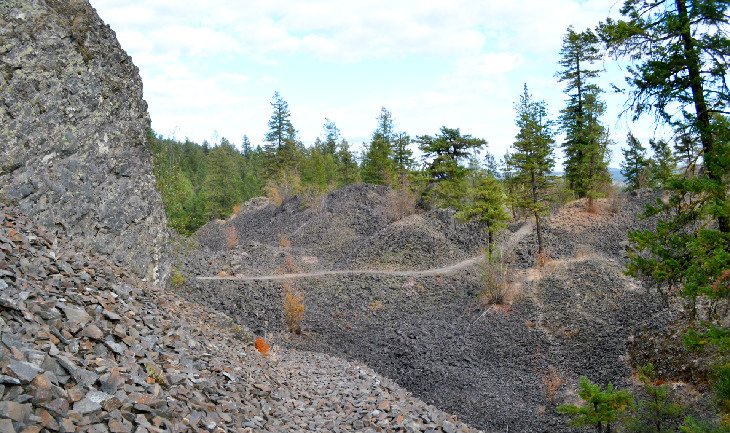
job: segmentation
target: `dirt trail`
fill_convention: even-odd
[[[247,281],[276,281],[307,278],[313,278],[333,276],[359,276],[368,275],[379,276],[412,277],[422,277],[448,275],[472,266],[483,260],[484,255],[478,255],[450,265],[442,267],[424,270],[402,271],[374,270],[331,270],[302,273],[276,274],[253,276],[225,276],[197,277],[198,280],[224,280]],[[532,231],[533,224],[529,219],[515,232],[511,234],[501,247],[503,254],[507,254],[526,236]]]

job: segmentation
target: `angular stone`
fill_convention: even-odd
[[[20,385],[21,383],[19,379],[12,377],[4,375],[0,375],[0,385]]]
[[[132,424],[125,420],[119,420],[113,419],[108,422],[108,428],[111,433],[132,433]]]
[[[28,383],[32,381],[36,376],[42,372],[42,369],[37,366],[33,364],[28,362],[15,360],[11,360],[8,365],[8,368],[13,375],[23,383]]]
[[[91,316],[87,313],[85,309],[74,307],[66,306],[62,308],[66,316],[69,321],[78,323],[82,326],[84,326],[91,320]]]
[[[13,425],[13,422],[9,419],[0,419],[0,432],[5,433],[16,433],[16,431]]]
[[[20,404],[15,402],[9,401],[0,401],[0,417],[4,418],[8,418],[14,421],[19,422],[23,422],[30,416],[32,409],[32,404]]]
[[[82,415],[85,415],[96,412],[102,409],[102,407],[100,403],[85,398],[73,404],[73,411],[77,412]]]
[[[92,339],[99,340],[103,339],[104,335],[104,334],[97,326],[93,324],[88,324],[90,325],[85,326],[82,332],[82,336],[84,336]]]
[[[444,420],[442,424],[442,430],[446,433],[456,433],[457,430],[455,425],[449,421]]]

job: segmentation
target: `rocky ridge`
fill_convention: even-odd
[[[416,399],[393,382],[356,363],[324,355],[274,347],[269,356],[264,356],[251,346],[252,334],[223,314],[185,301],[173,294],[144,284],[102,257],[70,247],[67,241],[37,227],[15,211],[0,206],[0,430],[4,433],[72,432],[117,433],[177,432],[289,432],[294,431],[435,432],[470,432],[475,431],[443,412]]]
[[[86,0],[3,0],[0,4],[0,200],[18,208],[51,231],[65,234],[68,238],[109,257],[135,274],[151,281],[164,281],[168,271],[161,253],[166,240],[165,218],[159,193],[155,189],[151,155],[145,144],[150,124],[138,69],[116,40],[115,34],[100,18]]]

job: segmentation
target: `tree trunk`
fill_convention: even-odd
[[[690,21],[686,4],[686,0],[675,0],[678,15],[682,24],[681,35],[684,50],[684,54],[696,116],[696,121],[703,149],[703,158],[705,167],[709,179],[722,185],[722,169],[716,166],[715,144],[711,129],[710,114],[705,100],[703,84],[700,67],[700,60],[696,48],[696,43],[691,32]],[[718,222],[719,230],[723,233],[730,233],[730,216],[718,216]],[[727,188],[723,186],[721,192],[726,197],[722,199],[727,199]]]
[[[541,224],[541,219],[538,213],[539,212],[534,212],[534,215],[536,223],[536,229],[538,244],[538,256],[543,255],[544,251],[544,244],[542,235]]]
[[[490,228],[488,228],[488,258],[490,262],[493,256],[494,246],[494,241],[493,236],[494,238],[493,230]]]

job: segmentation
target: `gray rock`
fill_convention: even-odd
[[[91,316],[87,313],[85,309],[81,308],[71,307],[67,306],[62,308],[68,320],[79,324],[84,327],[91,319]]]
[[[456,426],[452,423],[448,421],[443,421],[442,426],[443,431],[446,433],[454,433],[457,431]]]
[[[14,421],[19,422],[23,422],[30,416],[32,409],[32,404],[21,404],[16,402],[10,401],[0,401],[0,418],[8,418]]]
[[[8,419],[0,419],[0,432],[7,433],[16,433],[16,431],[13,425],[12,420]]]
[[[152,162],[146,139],[150,123],[138,69],[117,42],[114,32],[104,24],[87,0],[68,2],[29,2],[25,0],[5,0],[0,3],[2,44],[0,51],[2,70],[0,81],[0,174],[0,201],[15,205],[52,230],[59,230],[95,251],[123,264],[138,276],[161,282],[167,275],[167,265],[162,256],[166,238],[165,217],[152,172]]]
[[[28,383],[32,381],[36,376],[42,372],[42,369],[35,365],[28,362],[12,360],[8,364],[8,368],[13,375],[17,378],[23,383]]]

